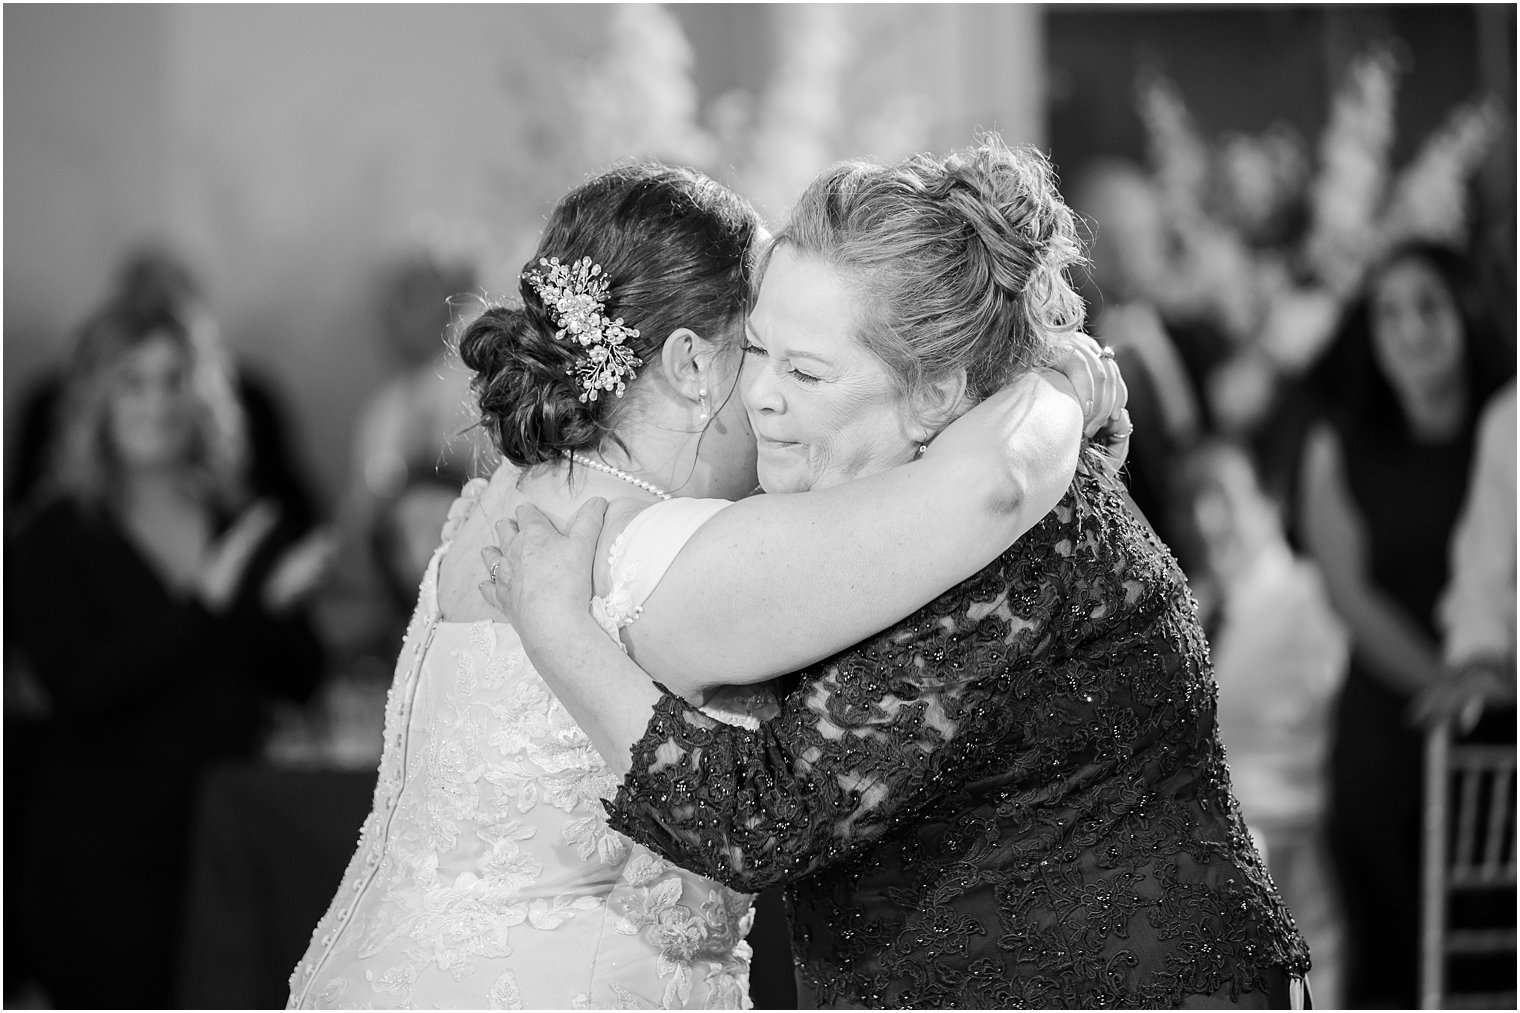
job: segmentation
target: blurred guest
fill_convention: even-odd
[[[232,363],[233,391],[243,413],[249,457],[248,480],[252,489],[279,502],[282,530],[306,532],[318,519],[314,499],[290,444],[283,410],[272,386],[244,364]],[[216,328],[199,280],[180,254],[161,244],[145,243],[130,251],[121,262],[105,301],[132,313],[148,313],[159,307],[173,313],[198,330]],[[18,420],[20,435],[15,441],[16,457],[8,466],[5,494],[7,505],[23,504],[40,485],[53,454],[54,424],[64,377],[55,369],[39,378],[24,396]]]
[[[24,930],[37,941],[36,973],[51,1002],[65,1008],[169,1006],[188,821],[198,775],[214,761],[256,755],[267,702],[276,697],[305,698],[320,678],[319,648],[300,608],[326,566],[326,545],[280,533],[280,506],[251,496],[246,421],[234,397],[226,359],[209,331],[186,321],[159,302],[133,306],[116,300],[87,324],[66,370],[44,481],[37,498],[9,533],[7,642],[19,650],[47,696],[48,720],[38,751],[24,768],[7,765],[6,785],[29,780],[34,805],[26,826],[8,829],[8,843],[24,852],[28,876],[9,885],[26,893]]]
[[[1313,564],[1295,555],[1287,543],[1277,505],[1264,493],[1248,452],[1233,444],[1209,440],[1183,462],[1182,474],[1204,570],[1188,582],[1209,589],[1216,608],[1210,644],[1218,690],[1219,735],[1228,752],[1233,788],[1253,837],[1314,955],[1314,998],[1321,1007],[1337,1006],[1342,933],[1326,836],[1330,715],[1346,666],[1348,636],[1328,600],[1321,576]]]
[[[1469,741],[1515,744],[1516,738],[1516,398],[1513,381],[1486,405],[1479,427],[1475,464],[1451,547],[1451,579],[1437,607],[1445,672],[1416,701],[1413,718],[1425,727],[1453,720],[1454,734]],[[1451,929],[1514,929],[1516,912],[1513,892],[1466,892],[1452,898],[1445,916]],[[1449,980],[1452,991],[1502,993],[1513,989],[1515,966],[1511,955],[1501,952],[1485,958],[1468,958],[1449,967]]]
[[[383,692],[427,559],[425,555],[415,567],[397,566],[400,557],[392,552],[414,537],[425,541],[430,554],[454,496],[470,474],[478,442],[471,430],[469,374],[458,361],[448,341],[455,300],[476,285],[473,267],[422,252],[403,257],[381,276],[380,332],[395,363],[390,375],[364,400],[355,429],[348,481],[338,512],[339,569],[321,601],[322,626],[341,676],[373,676],[373,681]],[[436,480],[451,488],[448,497],[431,496]]]
[[[1119,159],[1101,159],[1085,171],[1074,188],[1073,206],[1091,221],[1090,266],[1082,294],[1091,308],[1092,331],[1113,349],[1128,388],[1128,405],[1135,428],[1126,469],[1126,486],[1136,506],[1172,550],[1186,556],[1185,521],[1172,495],[1177,483],[1176,464],[1200,436],[1200,409],[1198,392],[1153,299],[1166,259],[1161,205],[1152,183],[1139,168]],[[1182,560],[1190,571],[1195,561]]]
[[[1517,440],[1516,388],[1513,381],[1486,405],[1479,427],[1476,458],[1462,512],[1452,540],[1450,556],[1451,579],[1438,606],[1446,677],[1427,689],[1417,703],[1416,716],[1425,723],[1455,718],[1470,731],[1487,706],[1514,708],[1516,697],[1516,474]]]
[[[1426,244],[1396,249],[1369,273],[1362,297],[1347,316],[1329,362],[1340,372],[1338,390],[1306,437],[1299,490],[1303,538],[1351,635],[1352,658],[1335,714],[1331,799],[1332,845],[1349,928],[1345,1001],[1357,1008],[1413,1008],[1416,1002],[1422,739],[1406,720],[1410,702],[1440,677],[1442,661],[1435,619],[1437,598],[1448,581],[1447,551],[1470,469],[1478,408],[1513,372],[1473,291],[1474,272],[1453,252]]]

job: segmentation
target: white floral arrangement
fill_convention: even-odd
[[[699,121],[699,93],[692,76],[696,55],[674,15],[660,4],[621,4],[611,9],[607,50],[594,61],[569,77],[571,105],[578,117],[571,127],[576,154],[589,169],[638,154],[691,165],[708,165],[718,154],[718,140]]]
[[[780,217],[812,178],[837,159],[865,154],[891,159],[926,147],[932,109],[921,95],[870,96],[866,108],[852,108],[845,91],[857,56],[854,40],[860,20],[877,14],[824,4],[776,5],[774,13],[779,61],[758,96],[739,89],[718,96],[704,113],[692,74],[696,57],[673,11],[661,4],[626,4],[613,9],[606,52],[567,78],[577,118],[571,126],[577,158],[586,172],[633,157],[646,156],[693,166],[731,185],[769,219]]]
[[[558,257],[542,258],[539,263],[544,271],[534,268],[522,275],[544,302],[558,328],[555,335],[557,340],[570,340],[579,343],[585,351],[566,373],[577,377],[583,389],[580,402],[596,401],[603,390],[621,398],[642,361],[624,342],[639,335],[638,329],[626,327],[622,318],[610,319],[604,309],[611,285],[601,267],[588,256],[568,265],[561,262]]]

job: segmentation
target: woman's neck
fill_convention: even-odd
[[[674,496],[695,497],[711,495],[705,475],[696,458],[700,434],[680,430],[674,426],[650,419],[620,427],[618,434],[624,448],[609,442],[601,452],[585,451],[583,456],[623,472]]]
[[[120,484],[121,504],[127,508],[148,507],[169,502],[179,503],[194,500],[186,470],[178,467],[133,469],[122,476]]]
[[[1440,442],[1450,439],[1459,432],[1467,413],[1467,399],[1465,387],[1460,376],[1455,375],[1425,386],[1401,392],[1400,400],[1412,435],[1420,442]]]
[[[213,538],[213,519],[204,501],[193,493],[182,468],[137,469],[123,478],[115,507],[119,521],[128,539],[169,588],[183,590],[193,586],[205,563],[206,552]]]

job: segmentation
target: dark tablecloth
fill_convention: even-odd
[[[376,773],[286,769],[244,764],[217,768],[203,782],[195,826],[179,978],[179,1001],[183,1008],[228,1009],[280,1009],[286,1003],[288,976],[303,953],[341,878],[370,805]],[[756,924],[749,937],[755,952],[750,985],[755,1006],[760,1009],[795,1009],[796,996],[785,917],[778,896],[767,894],[758,898]]]

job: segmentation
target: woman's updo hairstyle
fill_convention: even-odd
[[[856,286],[857,337],[893,370],[910,398],[935,382],[965,369],[970,399],[980,401],[1024,371],[1048,362],[1052,334],[1081,327],[1084,306],[1068,276],[1068,269],[1085,261],[1073,215],[1060,194],[1049,161],[1032,147],[1010,148],[995,134],[987,134],[973,147],[940,159],[918,154],[889,166],[852,160],[828,170],[803,193],[771,248],[784,244],[833,266]]]
[[[638,376],[657,362],[664,342],[675,329],[687,327],[711,341],[735,341],[746,305],[752,263],[751,248],[760,226],[754,210],[729,189],[693,170],[649,162],[608,170],[565,196],[552,211],[538,248],[523,272],[539,267],[540,258],[557,258],[566,265],[587,257],[600,267],[610,286],[603,313],[640,333],[624,343],[643,361]],[[604,392],[595,400],[580,401],[584,389],[573,373],[584,348],[573,340],[554,337],[560,326],[528,280],[519,279],[520,305],[491,306],[467,326],[460,339],[461,360],[472,370],[482,423],[505,458],[521,468],[552,461],[571,451],[595,451],[614,436],[620,415],[637,389],[637,375],[623,399]]]

